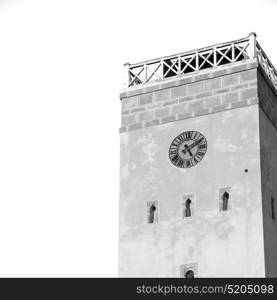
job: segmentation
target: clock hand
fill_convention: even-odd
[[[185,145],[185,150],[183,150],[183,151],[184,155],[186,153],[184,151],[188,151],[188,152],[192,158],[193,155],[190,150],[189,147],[190,146]]]
[[[203,139],[202,137],[201,139],[195,142],[189,146],[185,145],[185,149],[181,151],[185,154],[187,151],[188,151],[193,148],[200,143]]]

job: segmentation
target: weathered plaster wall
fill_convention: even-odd
[[[277,222],[271,219],[271,196],[275,197],[275,213],[277,219],[277,128],[276,130],[277,122],[277,96],[275,90],[267,81],[262,72],[260,72],[258,77],[259,97],[261,107],[260,112],[260,133],[261,155],[261,166],[262,188],[263,210],[264,243],[266,277],[277,277]]]
[[[180,264],[198,263],[198,277],[261,277],[265,275],[264,265],[260,167],[259,123],[258,119],[259,111],[258,104],[229,110],[121,133],[121,170],[119,268],[119,275],[129,277],[180,277]],[[202,161],[193,168],[179,169],[172,165],[168,158],[168,149],[171,142],[177,135],[186,130],[197,130],[205,136],[208,142],[208,150]],[[181,195],[195,193],[194,217],[181,220]],[[159,224],[146,224],[146,202],[159,200]],[[231,210],[219,213],[219,189],[223,187],[231,187]]]

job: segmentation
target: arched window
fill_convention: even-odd
[[[182,218],[185,218],[190,217],[194,215],[194,208],[195,196],[192,194],[188,194],[190,195],[186,195],[182,196]]]
[[[223,211],[227,211],[228,210],[228,206],[229,194],[227,191],[225,191],[222,196],[222,209]]]
[[[190,198],[188,198],[185,203],[185,217],[190,217],[191,215],[191,204],[192,202]]]
[[[149,223],[154,223],[156,208],[156,207],[153,203],[150,207],[150,211],[149,214],[150,212]]]
[[[187,263],[189,264],[184,264],[180,266],[180,277],[183,278],[193,278],[198,277],[198,264],[196,263]]]
[[[157,223],[158,221],[158,201],[151,201],[147,203],[147,208],[148,212],[147,213],[148,215],[147,220],[148,218],[148,223]]]
[[[187,272],[186,270],[185,277],[186,278],[194,278],[194,274],[193,270],[188,270]]]
[[[219,191],[219,211],[229,211],[231,208],[230,202],[231,198],[231,188],[229,187],[225,187],[227,188],[221,188]]]

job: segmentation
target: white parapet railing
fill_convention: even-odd
[[[240,61],[252,58],[257,58],[260,64],[276,88],[277,88],[277,72],[256,40],[256,33],[250,33],[248,37],[233,41],[182,53],[151,60],[140,63],[132,64],[127,63],[124,65],[125,69],[125,87],[130,87],[147,83],[175,77],[193,72],[215,67]]]
[[[277,72],[273,65],[257,41],[256,43],[256,53],[259,63],[263,69],[274,86],[277,90]]]

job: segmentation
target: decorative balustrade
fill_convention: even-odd
[[[277,90],[277,72],[273,65],[257,41],[256,44],[256,53],[259,63],[262,67],[270,80]]]
[[[197,71],[215,67],[257,57],[259,62],[274,85],[277,89],[277,72],[256,40],[256,33],[250,33],[248,37],[234,41],[216,45],[178,54],[151,60],[140,63],[133,64],[125,63],[126,73],[126,81],[125,86],[128,87],[139,85],[164,79],[171,78]]]

